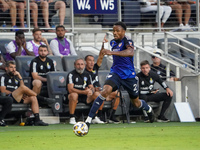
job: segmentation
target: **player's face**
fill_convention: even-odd
[[[75,64],[75,68],[78,73],[82,74],[84,72],[85,68],[85,62],[84,61],[80,59],[81,60],[77,60]]]
[[[24,44],[25,40],[24,34],[19,34],[19,35],[15,37],[16,43],[19,44],[21,43]]]
[[[46,58],[48,54],[48,51],[46,47],[40,47],[38,51],[39,57],[44,58]]]
[[[150,71],[150,67],[147,63],[146,65],[141,66],[141,71],[144,75],[148,76]]]
[[[93,69],[94,65],[94,57],[90,56],[88,56],[86,60],[86,67],[88,70]]]
[[[33,33],[34,41],[39,42],[42,40],[42,32],[40,31],[35,31],[37,32]]]
[[[61,38],[60,39],[64,38],[65,34],[65,30],[61,27],[59,28],[57,28],[56,32],[57,38]]]
[[[16,70],[16,65],[12,64],[10,64],[7,68],[6,66],[6,71],[10,76],[14,76],[14,74]]]
[[[124,38],[125,34],[125,30],[119,25],[114,25],[113,28],[113,35],[115,40],[122,40]]]

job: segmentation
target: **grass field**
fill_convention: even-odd
[[[78,137],[73,133],[72,129],[72,125],[67,124],[63,124],[51,125],[46,127],[24,126],[18,126],[0,127],[0,150],[74,150],[72,149],[88,150],[144,150],[196,150],[200,149],[200,122],[192,123],[180,123],[176,122],[166,123],[155,123],[149,124],[141,122],[138,122],[134,124],[117,124],[91,125],[89,133],[84,137]]]

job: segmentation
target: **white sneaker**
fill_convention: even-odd
[[[186,24],[184,27],[184,28],[189,29],[191,28],[189,24]]]
[[[181,24],[179,26],[180,29],[184,28],[184,26],[185,25]]]
[[[76,124],[76,122],[75,117],[71,117],[69,123],[70,124],[74,124],[72,125]]]
[[[99,119],[100,118],[96,116],[92,121],[93,124],[104,124],[104,122]]]

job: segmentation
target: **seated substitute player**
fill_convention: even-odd
[[[50,105],[55,102],[55,99],[50,98],[46,98],[48,97],[47,86],[47,73],[51,71],[55,71],[55,69],[54,65],[53,60],[47,57],[48,53],[47,46],[45,45],[40,45],[38,50],[39,56],[36,57],[31,61],[30,66],[30,77],[31,77],[33,81],[32,80],[33,91],[39,95],[37,96],[40,106],[45,105]]]
[[[15,40],[14,40],[10,42],[9,43],[6,47],[7,54],[6,55],[6,60],[14,60],[16,56],[23,56],[27,55],[34,56],[34,55],[33,51],[29,51],[26,47],[26,42],[24,32],[21,30],[17,31],[16,30],[15,36]]]
[[[76,123],[75,116],[75,111],[77,103],[80,102],[84,103],[88,105],[98,96],[98,92],[94,92],[94,88],[91,82],[91,78],[89,74],[85,71],[85,63],[83,59],[79,58],[80,59],[75,60],[74,65],[75,69],[68,74],[67,79],[67,84],[66,86],[68,93],[69,107],[70,119],[69,123],[71,124],[75,124]],[[103,123],[105,122],[101,121],[97,116],[93,119],[93,123]]]
[[[173,94],[173,93],[169,88],[167,85],[155,72],[151,71],[149,62],[146,60],[145,60],[140,63],[141,68],[141,72],[138,73],[137,76],[139,79],[139,98],[143,99],[147,102],[159,102],[163,101],[162,108],[160,114],[157,119],[158,122],[167,122],[171,121],[164,116],[164,115],[171,102]],[[165,92],[159,93],[159,89],[154,89],[154,83],[157,82],[166,90],[166,94]],[[151,121],[147,118],[146,117],[145,122],[149,122]]]
[[[56,28],[56,32],[57,38],[54,38],[50,43],[50,47],[53,53],[53,55],[58,56],[62,56],[60,57],[72,55],[77,55],[76,51],[75,50],[72,42],[67,38],[65,38],[65,35],[66,31],[64,26],[62,25],[58,25]]]
[[[14,99],[13,102],[14,103],[20,103],[31,104],[31,108],[35,117],[34,121],[34,125],[37,126],[46,126],[49,124],[42,122],[44,121],[40,120],[39,113],[39,108],[37,98],[36,99],[37,94],[33,91],[29,89],[29,88],[25,86],[22,78],[19,72],[16,71],[16,65],[14,61],[7,61],[6,64],[6,72],[1,78],[1,91],[2,93],[6,93],[7,96],[9,96]]]
[[[49,55],[52,55],[52,50],[51,50],[47,40],[46,38],[42,37],[42,30],[38,28],[34,28],[32,31],[33,38],[34,39],[28,42],[27,43],[27,49],[32,52],[34,52],[35,56],[36,56],[40,55],[38,53],[38,49],[40,45],[46,45],[48,49]]]
[[[123,86],[125,90],[127,90],[129,94],[131,101],[135,106],[144,110],[146,110],[151,122],[155,121],[154,120],[154,117],[152,109],[144,100],[139,100],[137,86],[137,80],[134,67],[133,60],[134,52],[133,41],[125,36],[126,28],[126,27],[125,23],[121,22],[118,22],[114,23],[113,28],[113,33],[114,39],[110,41],[111,48],[112,46],[112,51],[105,49],[102,46],[102,51],[103,55],[113,55],[113,64],[111,68],[111,73],[106,80],[103,89],[100,93],[100,94],[95,100],[87,118],[86,121],[85,121],[89,128],[92,119],[95,114],[95,113],[99,108],[108,95],[114,91],[115,91],[121,86]]]
[[[95,89],[95,91],[99,93],[101,88],[101,86],[99,82],[98,71],[102,63],[102,62],[104,55],[100,52],[96,63],[94,63],[94,56],[90,55],[88,55],[85,57],[86,65],[86,69],[85,69],[90,75],[92,79],[92,83]],[[113,100],[113,106],[111,112],[110,110],[110,114],[108,122],[111,123],[120,123],[116,118],[115,113],[117,108],[119,104],[120,99],[119,96],[119,92],[115,91],[116,92],[113,92],[105,99],[109,101],[112,100]],[[100,118],[102,118],[103,114],[102,116],[103,103],[101,107],[100,107],[98,111],[99,117]],[[92,123],[94,120],[93,118]],[[106,119],[105,120],[106,122]]]

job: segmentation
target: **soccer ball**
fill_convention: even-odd
[[[88,127],[86,123],[84,122],[77,122],[73,127],[73,131],[75,134],[76,135],[81,137],[87,134],[88,132]]]

